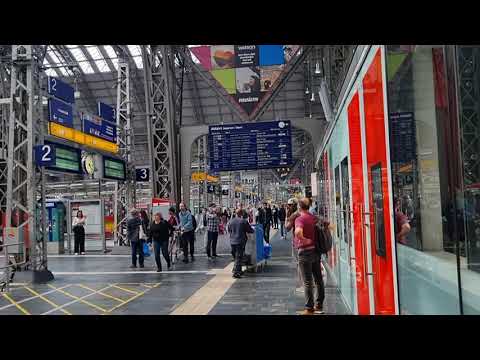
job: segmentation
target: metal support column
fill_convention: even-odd
[[[31,45],[12,45],[12,55],[10,101],[10,113],[8,133],[8,157],[7,190],[5,230],[7,245],[18,244],[11,247],[20,258],[18,264],[31,264],[33,272],[33,282],[42,282],[54,279],[53,275],[48,271],[47,262],[45,190],[45,179],[44,170],[35,166],[33,154],[35,145],[42,144],[45,124],[42,114],[41,74],[35,48]],[[29,249],[26,248],[29,241]]]
[[[116,111],[118,130],[117,142],[119,146],[120,155],[126,164],[126,182],[118,182],[115,184],[114,205],[114,222],[115,226],[114,237],[114,244],[123,245],[127,245],[126,230],[126,221],[129,209],[135,206],[135,192],[136,186],[135,179],[135,169],[133,155],[133,129],[131,125],[130,81],[130,68],[128,59],[120,58],[118,63],[117,82],[117,106]]]
[[[179,115],[178,108],[178,96],[182,90],[176,79],[175,64],[175,53],[172,46],[162,45],[148,45],[142,47],[145,79],[145,91],[149,150],[151,157],[151,175],[152,197],[169,198],[172,203],[178,203],[180,199],[180,180],[178,168],[179,164],[178,158],[177,139],[178,135],[176,119]]]

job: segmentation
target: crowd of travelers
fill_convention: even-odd
[[[166,263],[168,272],[172,269],[172,256],[169,249],[174,233],[178,234],[184,263],[195,262],[195,237],[201,233],[204,237],[205,251],[209,262],[218,258],[217,245],[220,234],[229,237],[234,265],[232,272],[234,278],[241,278],[244,274],[242,266],[249,234],[254,233],[255,226],[262,226],[265,243],[270,244],[270,229],[279,229],[281,240],[286,240],[288,232],[292,234],[292,247],[299,277],[303,285],[305,296],[305,309],[300,313],[306,315],[323,313],[323,305],[325,294],[322,271],[325,271],[321,262],[321,256],[327,251],[318,250],[323,246],[318,238],[329,238],[328,222],[319,218],[317,205],[308,198],[297,199],[292,197],[286,204],[272,204],[265,202],[256,209],[251,205],[244,208],[240,203],[235,209],[222,208],[213,203],[195,216],[182,201],[177,212],[175,207],[170,207],[167,220],[160,212],[155,213],[151,222],[146,211],[131,210],[127,223],[127,236],[132,248],[131,268],[137,268],[137,255],[139,267],[144,269],[144,246],[152,246],[158,273],[162,271],[161,253]],[[313,295],[316,288],[316,296]]]

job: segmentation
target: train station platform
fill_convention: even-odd
[[[227,237],[219,237],[219,257],[215,260],[208,260],[202,249],[203,238],[197,238],[196,261],[185,264],[180,262],[170,271],[156,272],[153,256],[146,258],[144,269],[129,269],[130,255],[94,255],[76,256],[62,255],[49,257],[49,268],[54,272],[55,280],[47,284],[29,284],[29,272],[17,272],[11,291],[0,296],[0,315],[148,315],[294,315],[304,307],[304,293],[296,290],[297,281],[295,265],[291,253],[291,239],[283,240],[278,232],[272,232],[272,257],[262,271],[255,273],[246,273],[242,279],[232,279],[231,270],[233,266],[232,256],[227,252],[229,246]],[[327,314],[348,314],[337,289],[328,278],[326,286],[326,299],[324,308]]]

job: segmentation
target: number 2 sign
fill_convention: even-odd
[[[37,166],[50,166],[55,165],[56,161],[56,158],[55,147],[49,144],[44,144],[46,145],[39,145],[35,146],[35,162]]]

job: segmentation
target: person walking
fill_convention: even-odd
[[[137,209],[132,209],[130,215],[129,219],[127,221],[127,237],[131,244],[132,252],[132,264],[129,268],[136,268],[137,258],[137,252],[139,256],[139,262],[140,268],[144,268],[143,242],[140,239],[140,228],[142,225],[142,221],[139,217]]]
[[[280,224],[281,236],[284,240],[285,238],[285,231],[284,227],[285,223],[286,215],[285,205],[283,204],[282,203],[278,212],[278,219]]]
[[[302,276],[305,296],[305,308],[301,315],[311,315],[317,313],[323,314],[323,304],[325,296],[324,286],[321,269],[321,259],[315,248],[315,228],[318,218],[309,212],[310,203],[308,198],[304,198],[299,201],[299,211],[300,215],[295,219],[294,246],[298,252],[298,258],[300,271]],[[317,295],[314,302],[313,282],[317,291]]]
[[[215,205],[213,205],[210,209],[209,213],[207,215],[207,242],[206,251],[208,260],[210,260],[217,257],[216,251],[217,243],[219,232],[220,219],[219,214],[222,214],[216,210]]]
[[[80,210],[77,210],[77,216],[73,219],[72,228],[74,235],[74,251],[75,255],[82,254],[80,255],[85,255],[85,230],[86,220],[87,216],[82,214],[84,213]]]
[[[181,238],[183,251],[184,255],[184,263],[189,263],[188,256],[189,245],[190,247],[191,261],[195,261],[194,254],[194,239],[195,241],[194,235],[193,216],[190,211],[186,207],[183,201],[180,205],[179,219],[180,221],[180,229],[182,232]]]
[[[230,235],[231,251],[234,258],[235,262],[233,270],[233,278],[241,278],[242,272],[241,268],[245,245],[247,237],[247,233],[254,233],[254,231],[246,219],[243,218],[243,209],[237,209],[236,214],[237,216],[230,221],[228,225],[228,231]]]
[[[276,206],[277,205],[274,205],[272,210],[273,222],[273,227],[274,229],[278,229],[278,210]]]
[[[162,268],[160,256],[160,249],[164,258],[167,263],[167,270],[171,271],[171,264],[170,257],[168,252],[169,238],[171,233],[174,229],[172,225],[168,221],[164,220],[162,214],[159,212],[154,215],[154,220],[150,225],[148,241],[151,243],[153,242],[155,260],[157,267],[157,272],[161,272]]]
[[[142,251],[143,249],[143,245],[148,239],[150,224],[149,218],[146,211],[141,209],[140,214],[140,218],[142,222],[140,230],[139,237],[142,243]]]
[[[272,211],[270,205],[271,204],[266,203],[264,204],[265,208],[265,214],[264,233],[264,238],[267,243],[269,243],[270,239],[270,228],[272,224]]]

